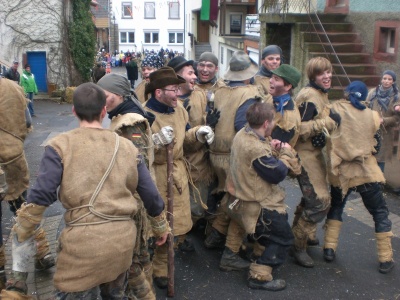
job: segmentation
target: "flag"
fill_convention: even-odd
[[[202,0],[202,2],[200,14],[200,20],[203,21],[208,21],[210,18],[210,1],[212,0]]]

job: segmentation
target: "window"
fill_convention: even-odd
[[[120,32],[120,43],[135,43],[135,32]]]
[[[183,32],[169,32],[169,44],[183,44]]]
[[[130,2],[122,2],[122,18],[125,19],[131,19],[133,18],[132,11],[132,3]]]
[[[389,62],[396,62],[398,49],[398,38],[400,31],[400,21],[376,21],[375,25],[374,48],[374,58],[378,60]]]
[[[147,19],[155,19],[155,2],[145,2],[144,5],[144,18]]]
[[[158,31],[156,32],[144,32],[144,42],[147,44],[158,44],[159,42],[159,33]]]
[[[242,28],[242,14],[231,14],[230,17],[230,33],[233,34],[241,34]]]
[[[179,10],[180,6],[179,2],[169,2],[169,19],[178,19],[180,18],[179,14]]]

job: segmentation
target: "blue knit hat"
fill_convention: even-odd
[[[349,95],[348,97],[353,106],[358,109],[362,110],[366,108],[367,107],[363,104],[359,102],[361,101],[365,101],[366,97],[367,99],[368,91],[367,87],[364,82],[358,81],[353,81],[347,86],[345,90]]]
[[[383,73],[382,77],[385,75],[390,75],[395,83],[396,81],[396,75],[394,71],[390,70],[385,70]]]

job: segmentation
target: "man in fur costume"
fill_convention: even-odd
[[[157,186],[165,202],[167,201],[167,190],[168,186],[167,177],[167,150],[165,146],[172,142],[175,138],[175,144],[173,150],[173,171],[174,189],[173,187],[174,199],[173,207],[174,215],[174,224],[173,233],[176,238],[176,247],[185,242],[186,235],[192,227],[188,178],[188,174],[183,154],[198,150],[204,143],[211,144],[214,139],[214,134],[212,129],[208,126],[204,126],[200,125],[192,128],[189,124],[189,117],[187,111],[179,101],[178,97],[181,93],[179,85],[187,81],[176,74],[172,68],[168,67],[164,67],[150,74],[150,81],[146,87],[145,94],[151,94],[151,98],[145,103],[145,110],[154,114],[157,117],[151,127],[153,134],[152,136],[155,147],[154,154],[155,158],[154,165]],[[161,288],[166,288],[168,283],[167,272],[167,267],[168,247],[164,245],[156,248],[153,258],[153,276],[155,284]]]
[[[309,239],[314,241],[313,244],[316,244],[316,231],[317,223],[323,221],[328,211],[330,204],[329,186],[326,177],[326,163],[321,149],[325,146],[325,135],[335,129],[340,123],[340,116],[330,110],[330,104],[328,98],[328,92],[331,86],[332,70],[332,65],[326,58],[320,57],[314,57],[306,64],[306,72],[309,79],[309,84],[300,91],[295,100],[300,112],[301,119],[300,132],[300,136],[295,148],[301,160],[302,168],[301,174],[297,177],[303,196],[295,212],[297,216],[294,220],[292,228],[295,237],[295,241],[292,253],[298,264],[304,267],[313,267],[314,263],[312,259],[306,251]]]
[[[26,196],[26,192],[29,186],[29,171],[24,151],[24,141],[30,126],[30,113],[26,114],[27,108],[27,101],[23,90],[16,82],[0,77],[0,139],[1,143],[0,152],[0,164],[4,173],[3,175],[9,191],[3,193],[2,200],[7,201],[11,211],[15,214],[25,201]],[[35,232],[35,238],[38,245],[38,251],[35,257],[35,269],[42,270],[50,268],[55,264],[54,259],[50,251],[46,235],[43,229],[40,226]],[[0,239],[0,287],[4,287],[5,281],[5,271],[4,273],[5,258],[4,247],[2,239]],[[1,206],[0,204],[0,234],[1,232]]]
[[[106,96],[106,103],[108,115],[111,120],[110,129],[115,132],[131,141],[139,151],[146,165],[154,178],[153,166],[154,154],[150,125],[155,121],[154,115],[145,111],[139,101],[132,95],[130,90],[129,81],[123,76],[112,73],[103,77],[97,84],[104,89]],[[153,291],[152,270],[152,264],[148,250],[149,225],[147,219],[147,213],[142,201],[136,192],[135,197],[138,201],[138,212],[134,217],[138,231],[135,251],[132,264],[129,270],[128,279],[128,284],[126,294],[129,299],[155,299],[155,295]]]
[[[368,91],[366,85],[359,81],[353,81],[345,90],[345,99],[339,100],[332,105],[332,109],[341,115],[341,125],[331,135],[327,142],[328,168],[328,175],[331,186],[331,207],[328,213],[325,225],[324,258],[329,262],[335,259],[344,208],[349,195],[353,191],[360,193],[364,205],[372,216],[375,223],[375,233],[379,264],[379,272],[388,273],[393,269],[394,265],[391,241],[393,234],[391,230],[391,222],[388,217],[389,211],[383,196],[381,185],[386,181],[374,155],[377,151],[376,147],[378,143],[376,134],[380,126],[380,115],[376,112],[366,107],[365,101]]]
[[[83,83],[73,93],[73,111],[79,120],[79,128],[52,138],[46,147],[35,186],[31,189],[27,201],[18,212],[17,222],[13,229],[13,278],[8,281],[7,290],[2,292],[2,299],[24,299],[27,290],[26,280],[30,257],[35,251],[33,236],[35,228],[40,222],[46,208],[59,198],[66,211],[64,217],[66,225],[59,238],[59,251],[56,272],[54,276],[54,284],[56,291],[55,299],[67,299],[95,298],[100,289],[102,299],[125,299],[124,290],[127,278],[127,271],[131,265],[137,229],[132,218],[137,212],[137,202],[132,194],[138,192],[147,210],[155,222],[162,223],[159,227],[166,229],[156,233],[158,245],[165,243],[168,233],[168,226],[162,216],[164,204],[136,147],[129,141],[108,130],[102,128],[101,123],[106,114],[106,96],[103,90],[93,83]]]
[[[277,291],[284,289],[286,285],[284,280],[274,280],[272,276],[272,270],[285,262],[288,249],[293,242],[293,236],[286,211],[286,206],[284,202],[285,192],[278,184],[284,180],[289,170],[300,171],[299,162],[294,151],[288,143],[270,138],[275,123],[274,119],[275,109],[271,104],[258,102],[251,105],[246,113],[247,125],[237,133],[233,140],[230,158],[230,167],[226,184],[227,192],[223,201],[227,203],[225,208],[228,215],[242,226],[246,233],[251,234],[265,248],[260,257],[250,265],[248,284],[249,288]]]

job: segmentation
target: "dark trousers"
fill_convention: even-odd
[[[265,249],[261,256],[256,260],[257,264],[267,265],[272,267],[276,267],[284,263],[286,259],[289,247],[293,244],[294,238],[288,219],[288,214],[281,214],[276,211],[266,210],[268,209],[262,209],[260,216],[257,222],[254,237],[258,242],[261,245],[265,247]]]
[[[388,217],[389,211],[386,203],[383,196],[380,183],[369,183],[367,184],[363,184],[349,190],[343,199],[341,188],[331,187],[331,207],[326,218],[335,220],[342,221],[342,216],[345,205],[349,195],[353,191],[360,193],[363,202],[365,206],[369,212],[372,216],[375,223],[375,233],[387,232],[391,231],[391,226],[392,224]]]
[[[323,200],[318,197],[311,182],[307,172],[305,170],[302,166],[301,174],[297,176],[298,182],[303,195],[302,199],[302,203],[304,203],[304,209],[303,207],[302,217],[307,221],[315,223],[318,223],[324,220],[328,211],[329,207],[329,200]]]

